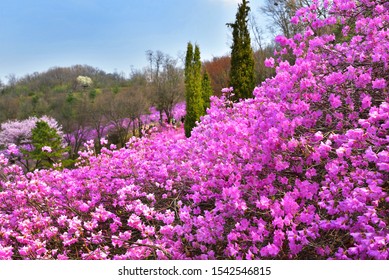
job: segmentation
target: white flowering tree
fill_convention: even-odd
[[[85,88],[86,88],[91,86],[93,82],[91,78],[87,76],[78,76],[77,79],[76,78],[78,84]]]

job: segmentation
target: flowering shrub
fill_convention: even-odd
[[[232,103],[225,97],[211,99],[211,107],[187,140],[180,127],[152,133],[146,138],[131,138],[126,148],[104,147],[99,155],[94,154],[93,142],[87,143],[85,151],[81,152],[77,170],[42,170],[24,175],[18,166],[10,165],[4,156],[0,154],[0,259],[269,259],[389,259],[389,187],[388,183],[389,159],[389,102],[387,94],[389,5],[386,1],[350,0],[335,0],[330,3],[314,1],[312,6],[298,11],[292,22],[307,24],[306,32],[291,38],[278,37],[277,41],[286,49],[279,53],[293,52],[297,59],[293,66],[279,58],[267,62],[268,67],[276,67],[276,75],[254,90],[255,98]],[[340,21],[345,38],[337,43],[331,33]],[[328,17],[317,17],[317,8],[328,10]]]

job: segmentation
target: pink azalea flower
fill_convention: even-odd
[[[52,152],[52,148],[48,146],[43,146],[42,149],[43,152],[51,153]]]

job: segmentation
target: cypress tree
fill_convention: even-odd
[[[195,48],[193,60],[193,101],[192,101],[195,106],[194,105],[195,111],[195,120],[199,122],[201,116],[203,115],[203,109],[202,88],[202,79],[201,68],[202,66],[200,58],[200,50],[198,45],[195,45]]]
[[[185,132],[186,137],[190,137],[193,126],[192,126],[194,122],[193,119],[193,105],[191,101],[193,99],[192,96],[193,91],[192,90],[192,86],[193,74],[192,76],[193,69],[192,65],[193,59],[193,45],[189,42],[187,46],[186,58],[185,63],[185,71],[184,69],[185,77],[185,86],[186,108],[186,113],[184,126]]]
[[[255,86],[254,58],[248,27],[248,16],[250,9],[248,0],[242,0],[242,3],[238,5],[238,10],[236,14],[236,18],[234,23],[229,23],[226,25],[232,28],[233,42],[231,48],[231,61],[230,80],[230,84],[234,89],[235,94],[234,99],[238,100],[241,98],[248,98],[252,97],[252,92]]]
[[[185,64],[185,84],[186,106],[186,114],[184,127],[186,136],[190,137],[192,129],[196,126],[196,121],[200,121],[200,117],[203,113],[202,88],[201,70],[200,51],[198,45],[195,45],[195,49],[193,53],[193,45],[190,43],[188,43]]]
[[[192,66],[193,56],[193,45],[189,42],[187,46],[187,53],[186,51],[185,67],[184,71],[185,77],[185,82],[186,90],[190,89],[189,88],[191,77]]]
[[[210,108],[210,98],[213,94],[213,90],[209,76],[206,70],[205,70],[203,74],[202,81],[202,92],[203,110],[203,115],[207,114],[206,113],[206,109],[209,108]]]

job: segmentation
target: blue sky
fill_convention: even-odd
[[[234,21],[239,0],[74,0],[0,0],[0,80],[7,82],[6,76],[13,74],[19,77],[36,72],[41,72],[55,66],[69,66],[77,64],[86,64],[110,72],[122,72],[128,75],[132,67],[141,70],[147,63],[145,52],[149,50],[159,50],[172,56],[184,55],[188,41],[199,44],[203,60],[230,53],[231,32],[225,23]],[[250,6],[254,15],[259,16],[258,8],[265,0],[250,0]]]

